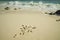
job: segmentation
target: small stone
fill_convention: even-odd
[[[11,8],[7,7],[3,9],[8,10]]]
[[[49,15],[52,15],[52,13],[49,13]]]

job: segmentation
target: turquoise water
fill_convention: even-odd
[[[25,2],[30,2],[31,1],[36,2],[40,2],[41,1],[45,3],[55,3],[60,4],[60,0],[0,0],[0,3],[8,2],[13,1]]]

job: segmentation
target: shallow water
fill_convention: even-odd
[[[49,12],[47,13],[53,12],[53,14],[56,10],[60,10],[60,4],[58,3],[51,3],[47,2],[49,3],[41,1],[37,2],[33,1],[26,1],[28,2],[24,1],[26,2],[22,1],[0,1],[0,11],[2,9],[3,11],[5,7],[9,7],[10,9],[17,8],[17,9],[20,8],[26,9],[24,8],[28,9],[31,8],[35,8],[40,10],[44,12]]]

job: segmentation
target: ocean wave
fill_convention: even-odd
[[[50,12],[55,11],[60,9],[60,4],[50,3],[45,3],[41,1],[40,2],[36,2],[30,1],[31,2],[26,2],[14,1],[9,1],[11,2],[7,2],[0,4],[0,6],[4,6],[4,7],[6,6],[10,7],[14,7],[27,8],[40,8],[38,9],[43,10],[52,11]]]

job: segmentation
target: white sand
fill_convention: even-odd
[[[56,22],[56,19],[59,19],[60,17],[56,16],[52,16],[44,14],[44,12],[39,10],[40,9],[35,9],[29,8],[31,9],[27,9],[13,10],[14,9],[10,10],[5,10],[7,11],[4,10],[0,11],[0,40],[60,40],[60,22]],[[32,33],[27,33],[26,31],[26,34],[22,36],[19,35],[19,26],[23,24],[25,25],[29,25],[36,26],[36,27],[35,31],[34,29]],[[13,37],[16,32],[18,35],[16,38],[13,38]]]

